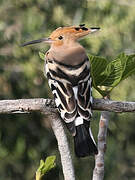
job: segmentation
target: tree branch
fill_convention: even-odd
[[[103,180],[104,176],[104,156],[106,149],[106,144],[107,130],[108,126],[109,116],[110,113],[105,111],[102,111],[101,113],[99,125],[98,140],[98,153],[95,157],[95,167],[93,173],[93,179],[91,180]]]
[[[68,144],[67,138],[64,130],[63,125],[59,116],[58,113],[51,113],[49,116],[51,123],[52,128],[56,137],[58,143],[58,147],[61,157],[62,167],[64,176],[64,180],[75,180],[74,168],[73,165],[71,157],[70,150]]]
[[[92,180],[103,180],[104,176],[104,157],[106,150],[107,145],[106,144],[107,134],[108,124],[110,116],[110,112],[104,111],[102,111],[101,114],[99,124],[98,141],[98,153],[99,154],[95,155],[95,167],[93,171],[93,176]],[[108,100],[109,102],[110,98],[109,95],[105,97],[104,96],[104,100]]]
[[[50,112],[57,112],[54,100],[50,99],[36,98],[34,99],[27,99],[9,100],[0,100],[0,114],[4,114],[21,113],[29,113],[34,111],[43,112],[47,115],[48,114],[50,114]],[[94,101],[92,107],[93,110],[105,111],[116,112],[135,112],[135,102],[125,102],[115,101],[100,99],[94,99]]]

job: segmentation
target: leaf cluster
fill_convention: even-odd
[[[93,81],[93,85],[96,90],[103,96],[105,96],[109,94],[113,89],[115,87],[123,80],[130,76],[131,74],[135,73],[135,54],[131,55],[127,55],[123,53],[122,53],[115,58],[115,59],[109,62],[108,60],[102,57],[100,57],[94,56],[89,54],[89,58],[91,63],[91,72]]]

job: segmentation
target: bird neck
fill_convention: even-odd
[[[78,43],[74,43],[74,44],[72,43],[69,47],[69,43],[67,46],[66,44],[58,47],[59,46],[51,46],[50,50],[49,51],[49,57],[50,59],[54,59],[65,64],[71,65],[75,65],[79,64],[84,61],[84,60],[86,57],[87,56],[84,48]]]

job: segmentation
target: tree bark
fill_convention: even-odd
[[[48,117],[50,117],[51,125],[57,140],[58,144],[58,148],[60,153],[62,166],[64,176],[64,180],[75,180],[75,176],[74,169],[73,165],[70,151],[66,135],[64,129],[63,125],[59,116],[58,113],[50,113],[52,114]]]
[[[4,114],[21,113],[29,113],[34,111],[43,112],[47,115],[48,114],[50,114],[50,112],[57,112],[54,100],[50,99],[36,98],[34,99],[27,99],[9,100],[0,100],[0,114]],[[115,101],[100,99],[94,99],[94,101],[92,107],[93,110],[103,111],[118,112],[135,112],[135,102],[125,102]]]
[[[103,180],[104,176],[104,155],[106,151],[106,146],[107,148],[106,144],[107,132],[109,117],[109,112],[106,112],[105,111],[101,112],[101,114],[99,124],[98,140],[98,153],[95,157],[95,167],[93,172],[93,176],[92,180]]]

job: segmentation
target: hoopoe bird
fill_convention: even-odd
[[[98,152],[91,130],[90,125],[90,120],[92,116],[92,78],[90,72],[90,63],[87,55],[84,48],[80,45],[78,41],[84,37],[100,29],[99,27],[86,28],[84,24],[78,26],[62,27],[57,28],[56,30],[52,32],[49,38],[45,38],[28,42],[23,44],[22,46],[43,42],[50,44],[50,49],[46,52],[45,59],[45,73],[49,83],[51,89],[54,96],[55,102],[61,117],[74,138],[74,145],[75,153],[77,157],[83,157],[91,155],[97,154]]]

